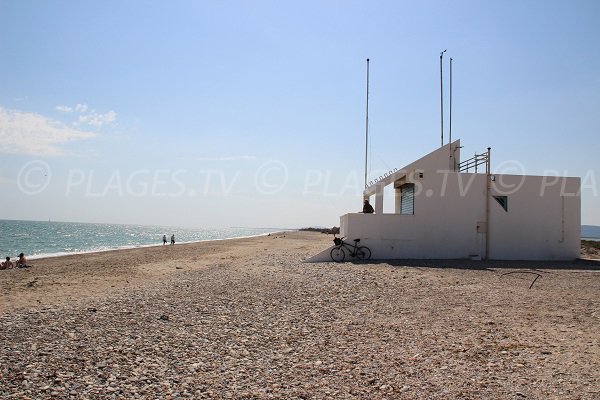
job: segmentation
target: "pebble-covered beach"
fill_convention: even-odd
[[[305,263],[301,261],[330,245],[333,236],[316,233],[298,232],[260,237],[36,260],[32,269],[0,271],[0,398],[31,399],[544,399],[600,399],[600,266],[593,261],[572,263],[434,262]],[[529,273],[505,274],[514,271],[528,271],[542,275],[530,286],[537,275]]]

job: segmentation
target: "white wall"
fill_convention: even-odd
[[[450,165],[452,165],[454,160],[460,160],[460,140],[457,140],[450,144],[447,144],[442,147],[437,149],[432,152],[400,169],[400,170],[382,179],[377,183],[372,185],[365,190],[365,197],[375,194],[379,186],[386,186],[391,184],[398,179],[405,175],[412,175],[415,169],[428,170],[428,171],[451,170]],[[450,158],[451,150],[454,155],[453,159]]]
[[[341,234],[349,239],[360,238],[361,243],[371,248],[374,258],[384,259],[407,258],[467,258],[474,255],[485,256],[485,233],[478,233],[478,223],[485,230],[486,212],[486,174],[463,174],[445,171],[425,170],[422,178],[415,177],[415,215],[381,214],[347,214],[341,217]],[[508,213],[494,199],[490,198],[489,244],[489,259],[531,259],[548,260],[573,259],[579,256],[580,215],[579,178],[565,178],[505,175],[495,175],[495,180],[491,185],[492,195],[506,195],[508,199]],[[415,169],[420,169],[421,165],[412,165]]]
[[[424,171],[421,179],[416,174],[412,181],[415,185],[414,215],[384,214],[347,214],[341,217],[341,234],[349,239],[360,238],[362,243],[370,247],[373,253],[373,257],[385,259],[396,258],[467,258],[473,255],[480,255],[480,240],[477,233],[476,222],[485,219],[485,175],[477,174],[462,174],[446,171],[440,173]]]
[[[580,256],[580,245],[580,178],[506,175],[495,175],[495,180],[492,184],[492,195],[506,195],[508,199],[508,212],[504,210],[493,198],[490,203],[490,259],[574,259]]]

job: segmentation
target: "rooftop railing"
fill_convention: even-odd
[[[473,157],[463,161],[458,164],[458,172],[470,172],[471,169],[473,169],[475,173],[478,173],[478,167],[485,166],[485,173],[488,174],[490,173],[490,152],[491,148],[488,147],[487,152],[479,154],[476,153]]]

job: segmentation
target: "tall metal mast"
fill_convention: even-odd
[[[446,51],[446,49],[441,52],[440,53],[440,101],[441,123],[441,146],[443,146],[443,64],[442,66],[443,55]]]
[[[450,101],[449,108],[450,108],[449,113],[449,143],[453,142],[452,141],[452,63],[453,59],[451,57],[450,60],[450,78],[449,97]]]
[[[367,64],[366,87],[366,110],[365,143],[365,173],[364,177],[365,181],[364,186],[366,189],[367,185],[367,178],[368,156],[368,133],[369,123],[368,119],[369,111],[369,60],[367,57]]]

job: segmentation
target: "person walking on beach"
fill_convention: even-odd
[[[167,240],[166,235],[167,234],[163,235],[163,245],[166,245],[167,244]]]
[[[176,235],[172,234],[171,239],[171,245],[174,245],[175,243],[175,236]]]
[[[0,270],[5,270],[12,269],[14,265],[13,264],[10,260],[10,257],[7,256],[5,262],[0,263]]]

